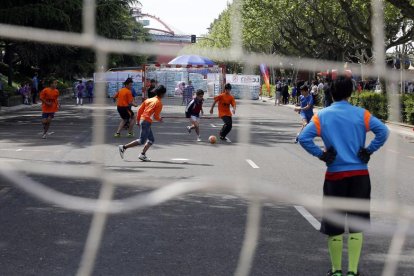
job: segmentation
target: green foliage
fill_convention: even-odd
[[[388,109],[389,109],[387,97],[386,95],[377,93],[370,91],[364,91],[359,95],[354,93],[349,101],[354,105],[362,107],[370,111],[376,117],[383,120],[387,120],[389,112]],[[406,95],[401,96],[400,100],[401,112],[401,118],[402,122],[414,125],[414,95]]]
[[[414,95],[404,95],[401,100],[402,115],[403,121],[409,124],[414,125]]]
[[[267,0],[242,0],[243,45],[245,50],[255,52],[271,54],[297,55],[297,56],[366,63],[372,60],[372,45],[373,41],[370,21],[372,17],[371,2],[364,0]],[[386,49],[411,41],[414,27],[412,20],[408,20],[401,10],[391,3],[385,2],[384,7],[385,34],[386,38],[384,42]],[[198,45],[201,47],[229,47],[231,40],[231,11],[234,4],[232,4],[212,23],[208,38]],[[407,33],[401,37],[401,33]]]
[[[41,76],[53,75],[70,79],[76,76],[89,76],[94,72],[95,56],[93,51],[76,47],[69,47],[19,41],[11,41],[0,38],[0,51],[4,49],[6,53],[4,62],[10,64],[15,71],[31,76],[34,68],[39,68]],[[82,32],[82,0],[44,0],[40,1],[30,0],[4,0],[0,6],[0,23],[19,25],[73,32]],[[96,21],[97,34],[106,38],[139,41],[149,41],[148,33],[141,24],[134,20],[131,14],[130,4],[136,1],[128,0],[97,0]],[[109,60],[109,65],[113,67],[137,65],[145,61],[146,57],[126,56],[118,56],[112,55]]]
[[[378,93],[368,91],[364,91],[360,94],[354,94],[350,100],[353,105],[356,105],[368,110],[376,117],[382,120],[388,120],[388,100],[386,95]]]

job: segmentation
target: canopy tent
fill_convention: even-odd
[[[183,56],[179,56],[170,61],[168,64],[177,65],[215,65],[215,63],[211,60],[207,58],[201,56],[195,55],[181,55]]]

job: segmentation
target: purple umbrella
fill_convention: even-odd
[[[195,55],[181,55],[183,56],[179,56],[170,61],[168,64],[183,65],[215,65],[215,63],[211,60],[207,58],[201,56]]]

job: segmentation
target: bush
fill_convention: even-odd
[[[352,95],[350,102],[354,105],[359,106],[368,110],[376,117],[382,120],[388,120],[388,103],[387,96],[383,94],[372,92],[364,91],[361,93]]]
[[[401,104],[402,118],[404,122],[410,124],[414,124],[414,95],[404,95],[401,100]]]

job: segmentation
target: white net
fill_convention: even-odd
[[[304,206],[317,214],[321,214],[322,204],[320,196],[297,192],[293,192],[280,181],[272,181],[239,169],[239,179],[222,177],[219,181],[211,175],[194,179],[177,180],[173,179],[158,180],[156,189],[124,199],[114,199],[114,194],[117,187],[135,185],[130,179],[107,169],[110,162],[105,154],[107,150],[105,138],[107,109],[105,86],[98,83],[96,89],[96,105],[104,108],[93,108],[93,136],[91,150],[90,165],[67,168],[63,163],[62,168],[51,171],[46,165],[36,164],[22,172],[6,159],[1,160],[0,172],[4,178],[26,192],[45,202],[75,211],[92,213],[93,217],[77,276],[92,275],[102,239],[108,215],[128,212],[156,206],[184,195],[199,192],[219,192],[225,194],[233,194],[246,198],[249,202],[245,234],[235,275],[239,276],[250,274],[257,244],[260,238],[260,220],[263,202],[285,203]],[[5,38],[88,48],[96,52],[96,72],[105,72],[109,54],[151,55],[165,55],[174,56],[182,53],[180,48],[172,46],[162,46],[158,44],[111,40],[97,36],[95,30],[95,0],[83,0],[83,33],[72,33],[0,24],[0,36]],[[334,199],[324,202],[324,207],[359,211],[366,210],[392,218],[397,218],[395,225],[378,223],[370,232],[392,237],[382,276],[396,275],[399,261],[408,236],[413,235],[410,225],[414,219],[414,207],[410,204],[410,200],[400,200],[397,191],[398,185],[396,155],[391,152],[385,153],[384,174],[386,178],[385,197],[381,199],[372,199],[370,205],[363,201]],[[228,49],[192,49],[190,54],[200,54],[213,59],[244,64],[244,74],[251,74],[251,69],[264,63],[275,68],[283,69],[283,64],[297,64],[301,69],[311,71],[324,71],[328,68],[344,68],[344,63],[288,56],[269,55],[244,52],[242,46],[242,24],[240,18],[241,1],[236,0],[233,5],[232,36],[232,46]],[[383,19],[383,2],[379,0],[372,0],[372,26],[374,41],[374,56],[375,62],[371,65],[348,64],[348,68],[355,74],[384,79],[389,86],[402,80],[400,74],[394,70],[387,69],[385,62]],[[83,178],[100,181],[101,186],[98,198],[94,199],[67,194],[53,189],[25,175],[32,173],[42,173],[51,177]],[[251,133],[254,126],[251,118],[241,117],[238,123],[238,143],[246,145],[231,153],[233,159],[246,160],[252,154],[249,150],[249,146],[257,141],[251,141]],[[159,68],[147,68],[148,76],[166,84],[172,92],[173,86],[188,74],[188,70],[180,70],[168,73]],[[399,121],[400,108],[399,97],[392,93],[388,93],[391,121]],[[213,83],[211,88],[194,74],[193,81],[214,95],[221,89],[220,81]],[[395,138],[387,142],[395,151],[399,151],[400,144]],[[247,115],[253,106],[253,101],[246,101],[244,107]],[[363,221],[350,221],[349,223],[361,226],[366,226]],[[210,71],[214,73],[222,74],[221,68],[215,68],[217,72]],[[333,214],[329,217],[334,221],[339,219]],[[390,87],[389,91],[396,91]],[[322,169],[317,172],[322,174]]]

